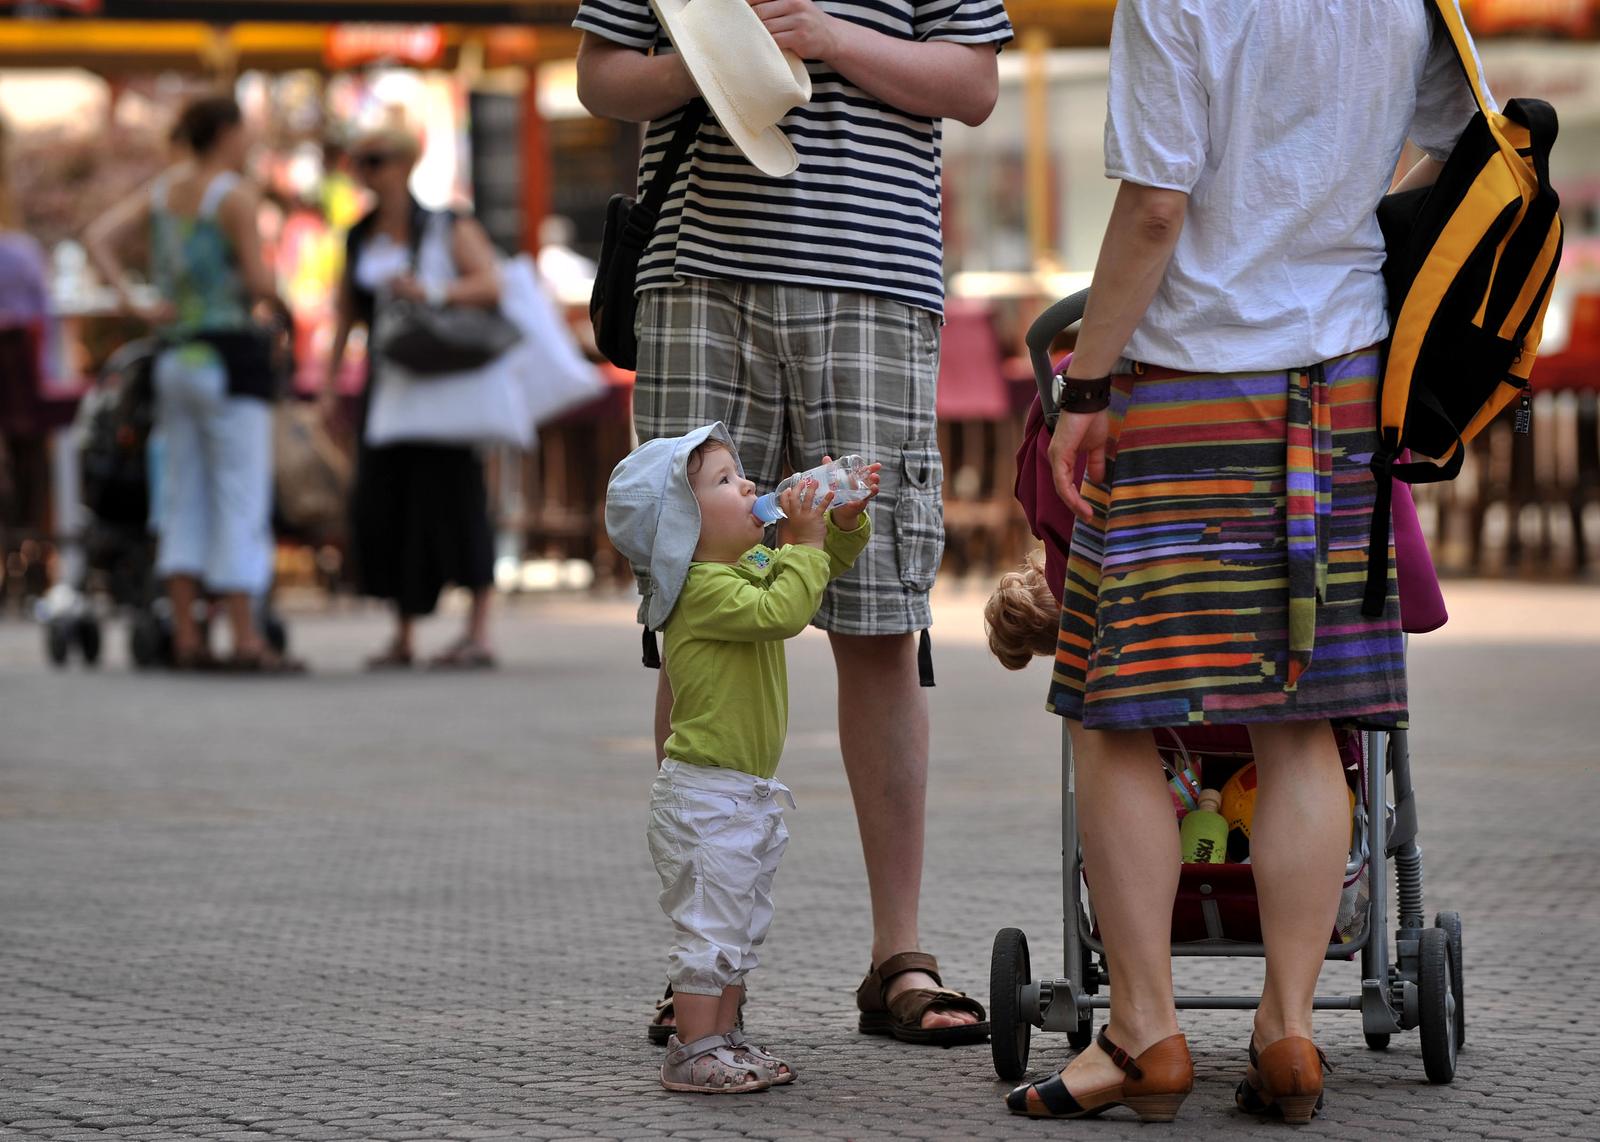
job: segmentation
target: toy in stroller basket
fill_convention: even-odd
[[[154,574],[156,547],[151,511],[159,475],[151,459],[155,401],[152,366],[161,347],[155,338],[127,342],[108,358],[95,383],[80,404],[76,421],[82,501],[89,518],[79,538],[80,554],[71,581],[54,587],[40,606],[48,661],[64,668],[75,651],[89,667],[98,664],[103,644],[102,615],[113,608],[129,613],[129,657],[141,669],[170,663],[172,650],[170,606]],[[287,643],[287,629],[263,598],[262,628],[270,644],[281,654]]]
[[[1360,960],[1360,988],[1355,994],[1316,997],[1316,1009],[1359,1011],[1368,1047],[1385,1050],[1395,1032],[1419,1028],[1425,1074],[1433,1083],[1451,1082],[1465,1034],[1461,920],[1456,912],[1439,912],[1428,927],[1424,918],[1422,857],[1406,733],[1344,731],[1338,737],[1352,799],[1352,842],[1336,929],[1330,936],[1326,959]],[[1243,727],[1198,726],[1155,731],[1179,818],[1193,807],[1200,785],[1223,792],[1222,813],[1230,828],[1223,862],[1183,865],[1173,913],[1173,956],[1264,956],[1248,847],[1253,778],[1249,736]],[[1016,1081],[1025,1073],[1032,1029],[1066,1032],[1070,1045],[1080,1050],[1091,1042],[1095,1010],[1109,1008],[1107,963],[1084,882],[1074,799],[1074,753],[1063,721],[1062,746],[1062,809],[1065,971],[1061,976],[1034,977],[1025,933],[1015,927],[1000,930],[992,947],[990,1008],[994,1067],[1001,1078]],[[1086,291],[1057,302],[1032,325],[1027,340],[1040,392],[1018,460],[1018,491],[1034,534],[1047,543],[1049,589],[1058,597],[1072,517],[1051,489],[1046,450],[1059,379],[1049,357],[1051,342],[1082,318]],[[1183,995],[1176,998],[1177,1008],[1252,1010],[1259,1001],[1249,996]],[[1443,621],[1436,585],[1407,615],[1406,630],[1429,630]],[[1390,864],[1398,896],[1398,929],[1391,942],[1388,926]],[[1402,573],[1402,604],[1409,602]]]

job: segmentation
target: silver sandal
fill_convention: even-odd
[[[762,1069],[769,1075],[772,1086],[783,1085],[794,1082],[797,1076],[796,1068],[786,1060],[774,1055],[761,1046],[750,1041],[740,1028],[723,1036],[740,1062]]]
[[[703,1037],[684,1045],[674,1035],[668,1042],[668,1053],[661,1069],[660,1085],[669,1091],[711,1094],[728,1094],[764,1091],[774,1084],[765,1066],[741,1060],[725,1035],[718,1034]]]

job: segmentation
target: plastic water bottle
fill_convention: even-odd
[[[849,455],[801,473],[791,475],[778,484],[774,490],[757,498],[752,508],[753,514],[765,524],[771,524],[787,517],[777,501],[782,493],[808,479],[816,480],[818,486],[813,499],[822,497],[832,490],[834,506],[862,501],[870,494],[871,488],[866,472],[867,463],[860,455]]]
[[[1227,822],[1218,811],[1221,804],[1221,793],[1213,788],[1201,791],[1198,808],[1185,815],[1180,828],[1183,863],[1221,863],[1225,862],[1229,828]]]

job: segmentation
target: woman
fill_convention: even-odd
[[[272,494],[272,403],[277,390],[269,336],[251,317],[257,305],[285,324],[287,312],[263,258],[258,224],[259,194],[241,175],[250,143],[237,102],[222,95],[199,99],[184,109],[173,136],[191,157],[89,227],[86,248],[104,280],[116,290],[125,309],[151,322],[165,346],[154,364],[157,429],[165,445],[156,512],[159,534],[156,573],[165,580],[173,609],[174,666],[180,670],[221,666],[249,672],[279,673],[303,668],[271,650],[257,625],[255,605],[271,584],[275,551],[270,526]],[[141,229],[150,237],[152,275],[160,301],[136,301],[115,250]],[[194,611],[203,590],[218,599],[232,631],[231,659],[219,664],[205,645]]]
[[[352,501],[352,551],[362,592],[391,602],[398,622],[390,645],[367,662],[373,670],[410,668],[414,659],[413,629],[416,618],[433,613],[442,587],[452,583],[472,591],[472,603],[463,635],[429,664],[439,668],[487,668],[495,665],[488,634],[489,601],[493,578],[493,547],[482,461],[470,446],[404,442],[380,447],[361,446]],[[371,329],[378,308],[391,299],[490,307],[499,303],[500,281],[492,247],[482,227],[473,219],[431,213],[419,205],[407,188],[420,151],[416,138],[399,129],[382,129],[359,136],[348,153],[357,178],[373,195],[376,205],[350,231],[335,335],[323,399],[330,405],[351,330],[358,322]],[[367,397],[382,379],[382,365],[368,353]]]
[[[1312,1040],[1313,993],[1334,924],[1352,823],[1332,722],[1403,727],[1407,699],[1391,553],[1389,602],[1381,620],[1360,614],[1376,427],[1377,347],[1387,334],[1382,239],[1374,215],[1409,135],[1429,154],[1404,180],[1411,186],[1431,182],[1474,110],[1448,43],[1415,0],[1250,0],[1221,6],[1123,0],[1114,16],[1106,141],[1108,176],[1122,180],[1103,243],[1050,454],[1055,488],[1078,515],[1067,575],[1049,708],[1070,721],[1084,862],[1113,982],[1109,1026],[1061,1074],[1011,1092],[1008,1107],[1033,1116],[1082,1117],[1121,1103],[1149,1120],[1169,1120],[1193,1085],[1193,1066],[1174,1011],[1169,940],[1181,856],[1170,800],[1150,730],[1213,722],[1249,725],[1259,781],[1251,845],[1267,968],[1238,1105],[1304,1122],[1321,1103],[1323,1058]],[[1078,459],[1088,459],[1081,494],[1071,479]]]

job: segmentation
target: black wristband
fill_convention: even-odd
[[[1059,411],[1068,413],[1087,414],[1098,412],[1108,407],[1112,379],[1110,375],[1098,378],[1084,379],[1062,377],[1059,401]]]

